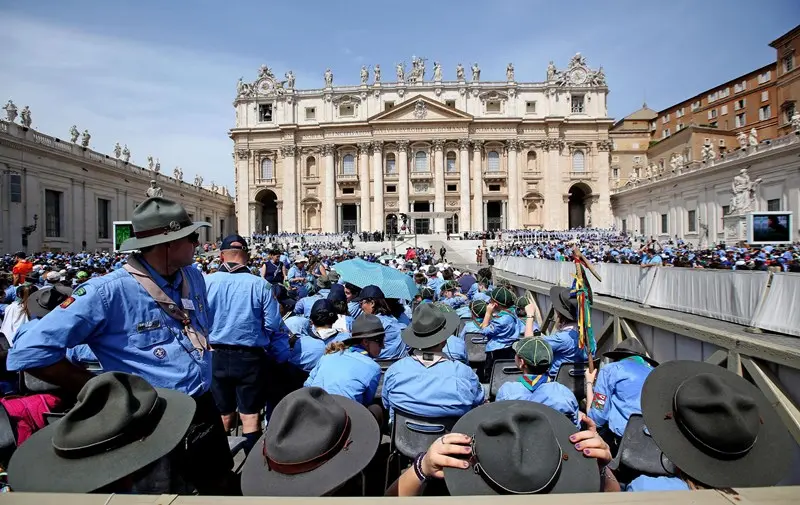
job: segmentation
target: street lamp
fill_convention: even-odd
[[[33,218],[34,222],[32,225],[22,226],[22,244],[25,249],[28,245],[28,236],[32,234],[37,228],[38,219],[38,215],[34,214]]]

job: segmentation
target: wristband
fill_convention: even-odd
[[[418,454],[413,463],[413,467],[416,475],[420,482],[427,482],[430,478],[429,476],[425,476],[422,470],[422,461],[427,452],[423,452]]]

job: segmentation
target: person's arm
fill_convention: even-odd
[[[574,444],[575,450],[579,451],[586,457],[596,459],[601,473],[601,481],[603,485],[602,491],[607,492],[620,492],[621,488],[617,480],[612,471],[606,467],[612,461],[612,457],[610,449],[607,443],[601,438],[597,432],[597,427],[593,420],[584,414],[580,412],[581,421],[587,428],[572,435],[569,440]]]
[[[93,378],[93,374],[82,368],[71,363],[65,359],[62,360],[52,365],[40,368],[35,368],[26,370],[27,373],[41,380],[52,384],[57,385],[70,393],[77,395],[89,379]]]
[[[444,478],[444,467],[465,469],[469,468],[470,461],[452,456],[465,456],[471,454],[471,438],[465,434],[451,433],[441,437],[434,442],[419,460],[415,460],[411,467],[406,470],[385,492],[385,496],[418,496],[424,488],[424,483],[429,479],[435,478],[440,479]]]
[[[489,326],[489,325],[492,320],[492,314],[496,305],[494,302],[489,302],[491,303],[487,304],[485,316],[480,326],[481,329],[484,329]]]

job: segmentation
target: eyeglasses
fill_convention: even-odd
[[[199,243],[199,234],[195,232],[187,236],[187,239],[189,243],[195,244]]]

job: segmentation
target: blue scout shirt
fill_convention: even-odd
[[[451,360],[443,360],[427,368],[409,355],[390,366],[385,373],[382,394],[383,405],[393,414],[395,408],[414,414],[427,417],[461,416],[485,402],[484,391],[475,372],[465,364]]]
[[[643,385],[647,377],[654,368],[647,363],[635,358],[627,358],[603,366],[598,373],[594,390],[594,398],[588,413],[599,428],[607,423],[611,431],[621,437],[624,431],[631,414],[641,414],[641,408],[640,404]]]
[[[305,317],[310,317],[312,307],[314,303],[318,300],[325,298],[322,294],[317,293],[317,294],[307,296],[303,298],[299,299],[295,305],[294,312],[296,314],[302,315]]]
[[[283,320],[283,325],[294,334],[297,335],[309,334],[310,330],[310,323],[309,319],[299,315],[295,315],[287,318]]]
[[[467,333],[481,333],[480,325],[473,320],[468,320],[462,329],[459,334],[460,338],[464,339]]]
[[[386,315],[379,314],[375,315],[380,319],[385,331],[384,346],[380,354],[376,359],[398,359],[407,355],[407,345],[402,341],[401,332],[403,328],[395,317]]]
[[[451,298],[440,298],[440,302],[445,304],[454,309],[454,310],[459,308],[465,305],[466,299],[460,296],[455,296]]]
[[[456,335],[454,335],[447,338],[446,345],[442,351],[442,352],[452,360],[468,364],[468,358],[467,354],[466,343],[464,339]]]
[[[351,317],[355,318],[362,314],[363,312],[358,302],[348,302],[348,313]]]
[[[428,277],[427,279],[426,286],[432,289],[434,293],[434,299],[437,300],[440,298],[440,294],[441,288],[445,281],[437,276],[438,277]]]
[[[307,273],[305,269],[301,269],[294,265],[287,271],[287,278],[286,278],[293,287],[299,287],[304,285],[307,277]],[[293,280],[298,277],[302,277],[302,280]]]
[[[472,316],[471,313],[469,305],[464,304],[455,311],[459,318],[464,319],[471,319]]]
[[[486,327],[480,330],[481,334],[487,337],[486,352],[489,352],[510,347],[515,341],[519,339],[519,333],[517,330],[517,317],[506,310],[502,310],[494,316]]]
[[[633,480],[626,488],[625,491],[632,492],[655,491],[689,491],[689,486],[681,478],[661,476],[657,477],[642,475]]]
[[[548,379],[541,376],[526,375],[527,383],[520,381],[507,382],[500,387],[496,397],[496,401],[509,400],[525,400],[544,404],[566,415],[575,425],[579,428],[579,405],[572,391],[560,383],[547,381]],[[535,382],[538,377],[541,382],[538,386],[530,384]]]
[[[77,292],[36,324],[23,330],[29,334],[9,351],[7,366],[9,370],[16,371],[49,366],[65,358],[67,348],[87,343],[97,357],[105,371],[117,371],[139,375],[155,387],[172,389],[194,396],[207,392],[212,380],[211,360],[213,352],[198,352],[182,330],[180,323],[167,315],[132,276],[122,268],[105,276],[93,279],[81,285],[83,295]],[[188,310],[193,327],[198,331],[207,334],[212,322],[208,307],[203,275],[192,267],[183,267],[194,310]],[[175,303],[181,305],[181,290],[182,276],[178,273],[170,283],[158,274],[140,257],[141,262],[151,275],[153,279]]]
[[[323,355],[303,385],[307,387],[320,387],[330,394],[337,394],[351,399],[364,405],[370,405],[376,393],[381,373],[381,368],[364,350],[358,347],[350,347],[344,351]]]
[[[272,333],[280,330],[281,320],[278,304],[273,295],[271,285],[262,278],[254,275],[219,271],[205,277],[209,311],[213,320],[209,337],[209,343],[253,347],[266,347],[269,343]]]
[[[561,363],[565,362],[580,363],[586,362],[588,358],[584,350],[578,348],[578,339],[577,322],[573,325],[564,326],[559,332],[542,337],[551,345],[553,353],[553,359],[549,374],[552,378],[556,376]]]
[[[491,302],[491,297],[485,292],[476,292],[472,298],[472,300],[481,300],[487,303]]]

